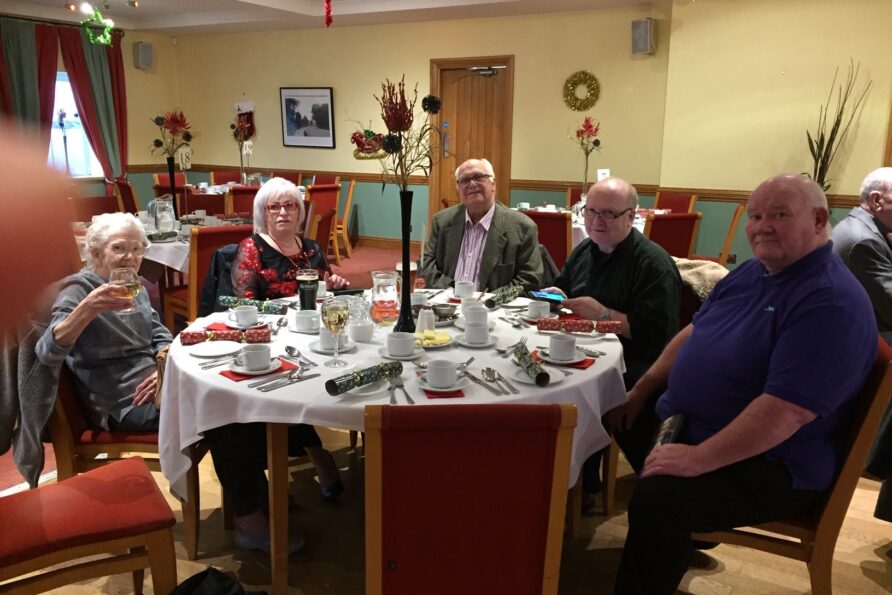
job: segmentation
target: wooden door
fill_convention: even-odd
[[[443,107],[434,120],[443,133],[439,141],[432,139],[434,163],[429,180],[429,221],[443,206],[440,201],[445,197],[451,205],[458,202],[454,176],[455,169],[466,160],[472,158],[487,158],[493,165],[496,177],[496,200],[505,204],[509,203],[513,109],[513,56],[431,60],[431,92],[442,99]],[[490,69],[481,74],[479,67],[504,67]]]

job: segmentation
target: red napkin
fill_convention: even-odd
[[[579,362],[572,364],[558,364],[564,367],[574,368],[583,370],[588,368],[596,363],[596,358],[590,357],[586,357],[585,359]],[[539,355],[538,349],[531,352],[532,357],[537,361],[544,361]]]
[[[221,331],[230,330],[231,327],[227,326],[224,322],[216,322],[206,326],[204,330],[213,331]]]
[[[427,397],[431,399],[442,398],[456,398],[465,396],[463,391],[459,389],[454,391],[447,392],[431,391],[424,389],[423,391]],[[418,370],[418,372],[416,372],[416,376],[420,377],[425,373]]]
[[[237,382],[258,377],[257,375],[250,375],[242,374],[229,370],[224,370],[219,373],[225,377]],[[269,373],[276,373],[289,371],[298,368],[296,364],[284,359],[279,358],[279,360],[282,364],[282,366],[273,372]]]
[[[451,297],[446,300],[450,303],[456,304],[460,304],[462,300],[461,298]]]

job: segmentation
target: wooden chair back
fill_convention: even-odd
[[[301,172],[293,171],[279,171],[273,173],[271,177],[279,177],[290,181],[296,185],[302,185],[303,175]]]
[[[96,196],[92,197],[69,197],[76,222],[89,222],[93,216],[107,213],[120,212],[120,201],[118,196]]]
[[[306,187],[306,198],[314,203],[314,207],[317,212],[323,212],[332,209],[338,210],[338,202],[341,186],[340,184],[327,184],[321,185],[315,184]]]
[[[567,189],[567,208],[571,208],[579,201],[582,196],[582,188],[574,186]]]
[[[426,593],[434,584],[438,593],[510,593],[514,595],[557,594],[572,436],[577,416],[574,405],[521,405],[505,404],[408,407],[370,405],[365,408],[365,451],[366,593],[396,595]],[[480,494],[498,494],[498,504]]]
[[[238,184],[241,182],[241,175],[239,170],[222,170],[218,171],[214,171],[210,172],[210,185],[220,185],[230,183],[230,182]]]
[[[197,316],[199,296],[212,262],[216,250],[228,244],[238,244],[253,233],[253,225],[244,224],[240,225],[215,227],[192,227],[191,234],[188,289],[189,293],[189,311],[188,320],[194,320]]]
[[[349,224],[350,216],[352,209],[353,195],[356,184],[356,179],[352,178],[349,183],[347,195],[342,212],[343,214],[337,218],[338,227],[344,226],[346,228]]]
[[[168,173],[153,173],[153,184],[168,188],[167,192],[169,193],[170,183],[170,177]],[[186,174],[183,172],[178,172],[174,174],[175,187],[179,188],[185,186],[187,182]]]
[[[545,246],[558,269],[562,269],[566,260],[572,251],[572,212],[549,212],[530,209],[522,212],[535,222],[538,228],[539,243]]]
[[[643,235],[647,237],[665,249],[670,255],[682,258],[690,258],[696,242],[702,213],[696,212],[694,213],[679,213],[661,214],[649,213],[646,220]]]
[[[115,188],[120,199],[120,209],[124,212],[128,212],[135,215],[139,209],[140,202],[137,197],[135,192],[130,182],[125,179],[116,179],[114,182]]]
[[[327,256],[327,250],[332,230],[335,224],[334,222],[336,213],[335,209],[330,209],[324,211],[315,206],[313,208],[314,212],[313,217],[305,237],[314,240],[319,243],[322,253]]]
[[[692,212],[698,196],[694,194],[658,190],[656,194],[654,209],[668,209],[674,214]]]
[[[314,175],[311,183],[313,185],[326,185],[339,184],[341,179],[339,175],[325,174],[318,174]]]
[[[836,541],[878,427],[892,394],[892,350],[882,338],[878,338],[879,351],[873,370],[857,399],[842,466],[825,502],[812,517],[760,524],[750,528],[739,528],[728,531],[694,534],[695,539],[743,546],[806,562],[810,576],[811,592],[816,595],[828,595],[832,593],[832,563]]]
[[[190,214],[198,210],[205,210],[208,215],[221,215],[226,213],[226,202],[225,195],[201,193],[195,191],[193,187],[189,186],[184,188],[182,192],[178,191],[176,199],[177,201],[176,207],[178,215]]]
[[[235,185],[231,187],[229,191],[231,199],[231,212],[236,213],[251,213],[253,217],[253,206],[255,197],[260,187],[252,186]]]

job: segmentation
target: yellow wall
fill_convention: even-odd
[[[579,126],[587,113],[602,121],[603,152],[592,157],[592,167],[610,167],[615,173],[643,183],[658,183],[668,56],[668,2],[660,2],[655,8],[624,8],[560,14],[397,25],[179,37],[174,53],[164,38],[155,45],[162,50],[154,72],[128,71],[131,164],[161,163],[148,155],[147,147],[155,133],[147,118],[174,105],[183,108],[198,135],[193,143],[195,163],[238,164],[238,153],[228,127],[237,101],[255,101],[258,135],[252,162],[268,168],[378,172],[377,163],[354,161],[349,136],[356,128],[355,120],[382,129],[378,106],[371,95],[380,93],[380,82],[386,77],[395,79],[405,72],[407,83],[419,82],[420,96],[428,92],[430,59],[511,54],[515,56],[515,76],[512,178],[559,180],[581,179],[582,153],[567,138],[567,133]],[[330,86],[334,88],[336,150],[283,148],[278,88],[283,86]],[[570,73],[585,68],[599,77],[602,87],[601,101],[584,114],[570,110],[561,100],[562,83]],[[659,53],[653,57],[631,57],[630,21],[647,16],[662,18],[658,33]],[[175,69],[174,85],[168,77],[171,66]],[[128,43],[144,37],[129,33]]]
[[[892,82],[892,35],[888,34],[892,16],[892,3],[888,0],[713,0],[677,3],[673,12],[662,155],[661,185],[670,186],[751,190],[760,180],[780,171],[812,171],[804,132],[815,127],[819,106],[825,103],[836,66],[844,76],[850,57],[861,62],[862,73],[873,79],[874,85],[857,129],[853,128],[847,150],[839,153],[830,172],[833,193],[856,194],[866,172],[881,165],[888,120]]]

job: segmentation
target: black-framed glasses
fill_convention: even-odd
[[[296,211],[298,207],[298,203],[294,202],[286,202],[284,203],[273,203],[266,205],[267,211],[271,213],[278,213],[283,209],[287,212],[292,212]]]
[[[478,173],[464,177],[457,180],[457,186],[464,187],[468,185],[472,182],[478,184],[482,183],[485,181],[492,179],[492,176],[484,173]]]
[[[584,217],[588,219],[592,219],[596,217],[600,218],[605,221],[612,221],[633,210],[634,208],[630,207],[618,212],[609,209],[601,210],[597,210],[589,208],[584,208],[583,211]]]

